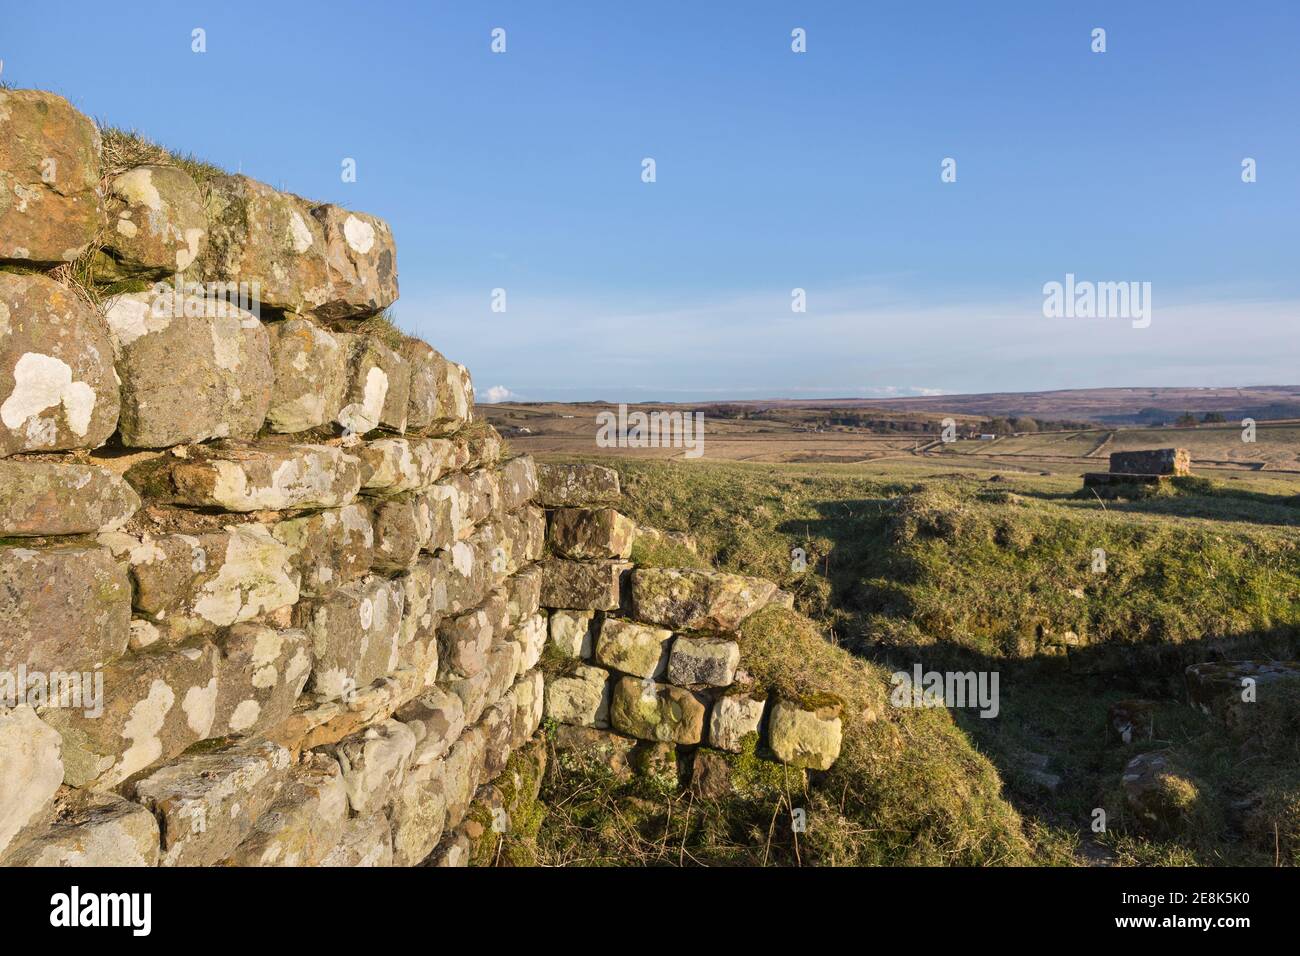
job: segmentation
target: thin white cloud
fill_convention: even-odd
[[[514,391],[502,385],[497,385],[482,389],[475,388],[476,402],[491,404],[509,401],[519,397]]]

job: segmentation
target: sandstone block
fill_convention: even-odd
[[[454,466],[455,446],[447,439],[403,439],[385,438],[367,442],[359,453],[371,472],[365,480],[364,487],[368,495],[396,495],[404,492],[428,489],[445,473]]]
[[[404,496],[380,501],[374,508],[374,522],[375,542],[373,564],[376,569],[390,572],[406,570],[414,563],[431,531],[430,516],[427,503],[420,497]]]
[[[348,210],[329,203],[312,208],[312,216],[320,226],[323,240],[328,292],[324,301],[313,310],[316,315],[337,319],[362,317],[378,313],[393,303],[398,296],[395,244],[388,224],[374,216]]]
[[[0,458],[22,452],[39,452],[100,447],[117,428],[120,403],[113,351],[104,322],[91,308],[62,285],[43,275],[20,275],[0,272]],[[0,198],[0,220],[6,215]]]
[[[300,592],[305,595],[320,596],[342,585],[358,580],[369,572],[373,564],[375,537],[372,516],[368,506],[358,501],[339,508],[322,511],[303,517],[280,522],[272,528],[272,535],[288,549],[289,574],[298,574]]]
[[[154,291],[117,296],[105,310],[122,383],[119,430],[123,443],[131,447],[159,448],[216,438],[254,438],[264,422],[272,395],[273,376],[267,331],[256,317],[226,300]]]
[[[589,464],[560,464],[538,463],[538,489],[535,501],[546,508],[587,507],[612,503],[618,500],[621,494],[618,472],[606,467]]]
[[[104,239],[104,250],[97,263],[97,272],[124,278],[167,278],[185,271],[207,251],[207,221],[203,197],[195,181],[183,170],[174,166],[143,164],[116,175],[108,182],[106,207],[108,226]]]
[[[542,569],[538,566],[532,566],[524,569],[511,576],[507,583],[507,606],[510,624],[518,625],[533,617],[539,611],[542,577]]]
[[[610,673],[602,668],[584,665],[577,665],[564,675],[553,677],[546,681],[544,709],[546,717],[559,723],[600,728],[609,727],[610,695]]]
[[[520,646],[520,661],[516,677],[520,678],[538,664],[545,647],[548,631],[546,618],[540,614],[535,614],[513,629],[510,633],[510,639]]]
[[[631,774],[630,759],[636,740],[605,730],[582,726],[562,725],[555,732],[554,745],[558,753],[559,766],[570,771],[599,766],[620,777]]]
[[[101,137],[94,123],[61,97],[45,91],[0,89],[0,259],[33,266],[48,266],[74,261],[91,243],[104,222],[104,210],[99,190]]]
[[[642,678],[657,678],[663,676],[667,669],[673,640],[672,631],[614,618],[606,618],[601,625],[595,646],[595,661],[606,668]]]
[[[273,379],[271,399],[266,420],[274,432],[292,433],[322,426],[335,420],[343,406],[349,355],[343,344],[328,331],[306,319],[292,318],[267,324]]]
[[[620,606],[622,598],[622,582],[632,567],[630,563],[619,561],[601,561],[581,562],[553,558],[545,560],[543,568],[542,605],[551,608],[581,610],[614,610]],[[655,623],[664,623],[638,614],[637,616]]]
[[[709,630],[734,631],[750,615],[765,606],[776,590],[774,583],[763,579],[707,570],[646,568],[638,568],[631,574],[631,598],[634,615],[637,619],[677,630]]]
[[[311,643],[305,631],[298,629],[277,630],[259,623],[240,623],[230,628],[218,641],[221,658],[218,664],[218,691],[215,719],[210,733],[214,735],[236,734],[249,735],[278,726],[289,717],[312,669]]]
[[[1126,807],[1135,815],[1143,828],[1156,833],[1167,834],[1177,832],[1183,828],[1200,798],[1198,783],[1172,760],[1170,751],[1154,751],[1137,755],[1126,766],[1121,778],[1121,787]]]
[[[482,771],[485,742],[485,735],[479,727],[474,726],[467,729],[455,743],[444,762],[444,778],[447,803],[447,820],[446,825],[449,829],[458,826],[463,819],[475,792],[482,781]]]
[[[723,638],[695,637],[684,636],[678,638],[673,645],[667,668],[668,681],[679,686],[695,686],[726,687],[733,683],[740,660],[740,647],[736,641]]]
[[[412,369],[408,405],[408,427],[438,434],[452,434],[470,419],[472,405],[472,388],[467,370],[462,366],[449,361],[427,344],[417,339],[407,339],[400,350]]]
[[[629,558],[635,537],[636,525],[632,520],[611,508],[590,509],[576,508],[562,508],[552,512],[549,536],[552,546],[559,554],[573,559]]]
[[[323,859],[319,865],[327,867],[388,867],[393,865],[393,850],[389,822],[384,814],[378,813],[365,817],[349,818],[345,823],[343,834],[338,843]]]
[[[349,804],[354,812],[361,815],[379,811],[387,802],[390,792],[401,785],[414,750],[416,742],[414,733],[399,721],[390,719],[348,738],[334,747],[333,752],[341,767]]]
[[[131,545],[127,550],[135,583],[135,606],[164,634],[175,640],[238,623],[293,605],[300,598],[296,579],[290,576],[289,550],[262,524],[229,525],[224,531],[196,535],[176,534]],[[140,540],[124,535],[105,538],[115,550],[126,548],[124,542]]]
[[[140,499],[133,489],[119,477],[108,470],[95,466],[34,461],[0,460],[0,536],[31,536],[83,534],[114,530],[126,522],[140,506]]]
[[[268,808],[288,777],[290,754],[285,748],[264,740],[253,739],[187,755],[134,782],[133,797],[157,816],[162,836],[161,866],[203,866],[215,864],[231,853],[248,836],[259,816]]]
[[[258,816],[248,836],[223,863],[236,866],[277,866],[290,867],[319,865],[343,838],[347,823],[348,801],[338,761],[324,754],[312,753],[305,756],[303,763],[290,768],[285,783],[269,807]]]
[[[505,638],[508,618],[504,593],[495,592],[478,608],[445,621],[439,626],[440,677],[445,680],[476,675],[485,665],[487,651],[497,640]]]
[[[336,419],[344,428],[358,435],[363,435],[381,426],[396,432],[405,432],[410,382],[410,366],[403,357],[373,336],[339,333],[338,337],[349,349],[348,378],[343,407]]]
[[[723,694],[714,701],[710,712],[708,742],[712,747],[739,754],[744,748],[744,741],[747,735],[759,733],[766,701],[743,693]]]
[[[390,672],[397,663],[404,606],[404,593],[400,583],[372,576],[340,588],[324,597],[300,601],[295,610],[296,623],[305,630],[311,640],[315,662],[308,685],[309,690],[328,699],[348,698],[358,690]]]
[[[400,708],[394,716],[411,729],[417,740],[411,764],[416,766],[444,757],[466,726],[464,704],[456,695],[438,687],[430,687],[419,697]]]
[[[610,706],[610,722],[616,730],[639,739],[681,744],[696,744],[702,740],[706,706],[696,695],[684,689],[633,677],[622,677],[615,683]]]
[[[503,511],[511,512],[532,500],[538,490],[538,474],[536,465],[531,455],[521,455],[511,459],[502,466],[499,483],[500,491],[500,506]]]
[[[151,867],[158,865],[160,842],[159,825],[153,814],[143,807],[114,795],[75,790],[70,790],[58,799],[54,822],[50,826],[15,845],[3,860],[5,867]]]
[[[63,779],[63,765],[60,754],[61,743],[59,734],[39,718],[32,708],[24,704],[12,709],[0,707],[0,857],[19,832],[42,813],[52,801]]]
[[[1187,449],[1175,448],[1159,449],[1111,453],[1109,461],[1109,473],[1114,474],[1157,475],[1190,475],[1190,455]]]
[[[433,851],[442,836],[447,816],[447,800],[444,762],[439,758],[411,768],[400,786],[396,790],[388,812],[391,821],[394,866],[411,866],[420,862]]]
[[[0,657],[0,670],[13,671],[24,663],[29,670],[51,672],[80,671],[122,655],[129,639],[131,587],[124,562],[117,561],[106,548],[69,545],[49,548],[0,547]]]
[[[541,670],[533,670],[521,678],[514,686],[513,691],[516,705],[514,723],[512,730],[512,747],[519,747],[537,731],[544,715],[544,679]]]
[[[555,610],[549,614],[549,642],[563,656],[589,660],[594,656],[595,636],[601,625],[595,618],[595,611]]]
[[[1239,730],[1246,727],[1258,703],[1286,686],[1300,687],[1300,663],[1279,661],[1218,661],[1190,665],[1185,672],[1189,704],[1203,713],[1216,717],[1231,728]]]
[[[143,770],[178,756],[189,746],[210,736],[215,722],[218,688],[216,647],[205,641],[193,641],[173,646],[158,644],[130,654],[105,666],[103,684],[105,691],[101,714],[71,709],[51,709],[44,717],[63,737],[64,782],[71,786],[108,790]]]
[[[779,761],[795,767],[819,770],[828,770],[839,756],[842,738],[841,703],[830,698],[823,701],[796,702],[778,699],[772,702],[768,722],[769,745]]]
[[[361,460],[334,446],[306,445],[263,447],[219,445],[188,447],[184,456],[166,455],[130,468],[125,476],[143,496],[159,502],[195,507],[213,507],[235,512],[339,507],[351,503],[361,485]]]

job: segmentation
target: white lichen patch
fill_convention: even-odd
[[[110,336],[116,349],[121,350],[145,335],[165,330],[170,324],[173,307],[168,298],[164,308],[155,310],[150,299],[137,296],[120,296],[111,301],[105,310]],[[166,314],[154,314],[159,311]]]
[[[182,703],[182,708],[186,715],[187,726],[200,740],[208,737],[215,718],[218,689],[217,679],[214,675],[205,686],[191,686],[187,691]]]
[[[134,705],[122,730],[122,736],[132,742],[115,765],[107,782],[112,786],[157,761],[162,753],[162,745],[159,736],[167,716],[175,702],[175,692],[163,679],[155,679],[151,685],[148,695]]]
[[[95,390],[87,383],[74,381],[71,367],[60,358],[40,353],[28,352],[20,357],[14,367],[14,389],[0,407],[0,419],[8,428],[17,430],[31,419],[50,409],[62,405],[67,425],[76,436],[83,437],[87,433],[96,402]]]
[[[216,626],[228,626],[296,603],[299,597],[298,585],[288,576],[289,551],[265,526],[257,524],[231,526],[224,560],[215,576],[204,584],[194,603],[194,612]],[[270,661],[279,655],[278,640],[274,652],[269,655]]]
[[[115,194],[130,204],[141,205],[152,211],[158,212],[164,209],[165,203],[154,183],[151,170],[146,167],[139,167],[121,174],[113,181],[112,190]]]
[[[289,224],[293,248],[296,253],[301,254],[311,247],[313,240],[313,234],[299,212],[295,209],[291,214]]]
[[[368,254],[374,246],[375,238],[375,230],[370,224],[350,214],[344,222],[343,231],[345,239],[349,247],[363,255]]]

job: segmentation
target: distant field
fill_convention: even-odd
[[[1195,472],[1243,483],[1242,487],[1269,486],[1277,494],[1294,485],[1300,492],[1300,421],[1258,423],[1255,443],[1244,443],[1240,426],[1096,428],[1014,435],[990,441],[962,440],[943,445],[933,433],[877,433],[859,429],[835,427],[814,431],[790,422],[711,417],[706,413],[702,460],[714,461],[875,466],[890,473],[931,475],[949,471],[978,471],[1069,476],[1073,483],[1085,471],[1105,471],[1112,451],[1175,446],[1189,448]],[[600,404],[507,405],[481,405],[484,416],[500,429],[515,450],[543,456],[604,456],[664,460],[687,458],[683,448],[599,448],[596,444],[596,414],[609,408]],[[959,432],[975,423],[959,420]]]

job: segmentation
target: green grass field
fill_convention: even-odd
[[[806,836],[800,858],[789,841],[766,851],[781,862],[1222,864],[1295,862],[1300,851],[1300,756],[1288,731],[1271,734],[1280,744],[1255,751],[1182,701],[1185,665],[1216,656],[1295,658],[1300,636],[1300,482],[1293,476],[1247,475],[1244,480],[1185,480],[1157,495],[1103,501],[1082,493],[1075,475],[1007,474],[998,468],[948,468],[946,460],[903,459],[851,465],[789,465],[635,460],[603,460],[623,476],[624,510],[647,525],[693,534],[700,554],[639,552],[641,562],[702,564],[772,578],[796,595],[797,615],[769,624],[761,642],[765,682],[776,683],[815,667],[855,700],[883,693],[889,672],[921,662],[926,669],[997,670],[1001,675],[1002,713],[987,721],[968,711],[903,711],[885,706],[882,719],[862,726],[856,750],[831,772],[841,794],[825,846]],[[1195,781],[1195,811],[1178,834],[1149,834],[1126,816],[1116,788],[1125,763],[1142,750],[1170,748]],[[717,807],[707,844],[731,849],[714,857],[687,832],[671,838],[714,862],[755,861],[738,848],[771,805]],[[1106,706],[1136,696],[1155,702],[1158,739],[1124,747],[1105,742]],[[1101,836],[1088,829],[1094,810],[1106,808],[1111,824]],[[663,839],[664,813],[633,828]],[[1276,716],[1276,726],[1295,724],[1298,709]],[[793,548],[806,554],[806,570],[791,565]],[[1105,552],[1105,571],[1093,567],[1098,548]]]

